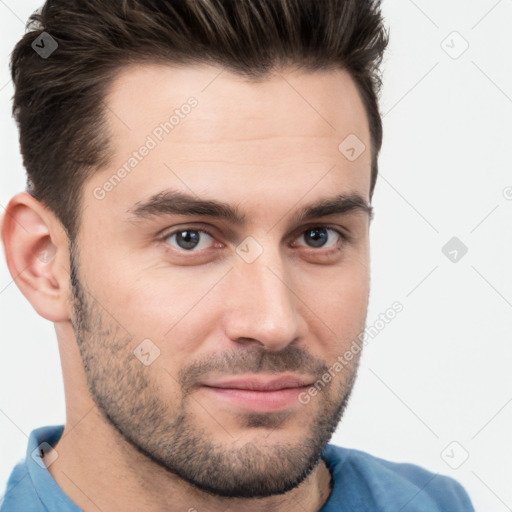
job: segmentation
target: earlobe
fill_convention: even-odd
[[[53,213],[42,203],[25,191],[14,196],[10,201],[3,216],[1,234],[8,267],[11,275],[19,289],[41,316],[53,322],[67,321],[70,317],[69,292],[69,262],[68,239],[64,229]]]

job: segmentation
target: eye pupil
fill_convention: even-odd
[[[195,247],[199,242],[199,236],[197,231],[191,230],[184,230],[176,233],[176,239],[181,248],[186,249],[191,249]]]
[[[310,229],[306,232],[308,235],[312,234],[311,239],[313,242],[312,246],[316,247],[320,247],[324,245],[327,239],[326,228],[312,228],[314,229]]]

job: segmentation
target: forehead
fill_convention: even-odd
[[[178,137],[190,135],[186,128],[193,130],[194,142],[207,142],[228,137],[240,139],[243,134],[250,138],[279,136],[285,129],[288,136],[340,137],[346,134],[347,129],[353,129],[362,140],[368,133],[367,117],[354,82],[348,73],[343,69],[308,72],[292,69],[276,71],[265,79],[250,81],[225,69],[209,65],[181,66],[142,64],[125,67],[110,86],[106,101],[108,116],[115,134],[129,135],[133,130],[142,129],[146,131],[165,120],[191,97],[198,99],[199,106],[186,124],[182,123],[172,136]],[[213,133],[205,131],[201,127],[214,129]]]
[[[368,199],[371,167],[370,137],[366,113],[354,82],[345,70],[306,72],[292,69],[279,71],[260,81],[249,81],[222,68],[207,65],[183,66],[145,64],[124,68],[111,85],[105,100],[113,157],[108,168],[97,173],[88,185],[90,194],[92,187],[101,186],[120,169],[122,177],[109,187],[107,204],[126,210],[145,197],[168,188],[181,189],[196,193],[207,192],[213,197],[240,199],[239,195],[251,190],[253,198],[267,194],[271,201],[272,190],[279,186],[287,191],[297,201],[319,182],[318,192],[357,193]],[[352,159],[344,150],[354,145],[359,157]]]

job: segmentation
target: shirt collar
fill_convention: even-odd
[[[26,456],[26,466],[36,492],[39,498],[46,508],[53,512],[82,512],[62,490],[47,469],[47,465],[51,465],[58,456],[58,451],[52,448],[58,441],[62,433],[64,425],[56,425],[38,428],[32,431],[29,438]]]

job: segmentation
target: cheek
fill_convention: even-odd
[[[349,344],[364,328],[367,313],[369,289],[369,274],[367,265],[358,264],[339,268],[323,275],[317,274],[307,279],[303,278],[300,296],[304,297],[306,303],[318,317],[313,320],[318,326],[317,336],[322,337],[321,332],[327,333],[329,340],[336,340],[337,351]],[[325,325],[329,328],[326,332]]]
[[[167,356],[177,362],[183,356],[193,353],[207,336],[208,328],[213,326],[212,311],[205,306],[212,303],[204,299],[218,280],[218,272],[202,273],[183,272],[178,269],[142,269],[136,274],[124,268],[104,276],[107,280],[100,285],[104,293],[104,307],[134,338],[132,345],[136,346],[144,340],[149,339],[159,347],[162,356]]]
[[[332,304],[337,311],[346,311],[353,315],[358,316],[358,313],[365,313],[367,305],[369,289],[369,277],[367,273],[363,272],[346,273],[341,279],[329,286],[329,291],[332,298]]]
[[[357,331],[363,328],[367,312],[368,299],[367,287],[363,282],[360,286],[346,284],[343,288],[334,290],[331,288],[327,291],[324,297],[315,303],[322,304],[321,313],[322,317],[330,328],[337,333],[345,333],[353,335]]]

